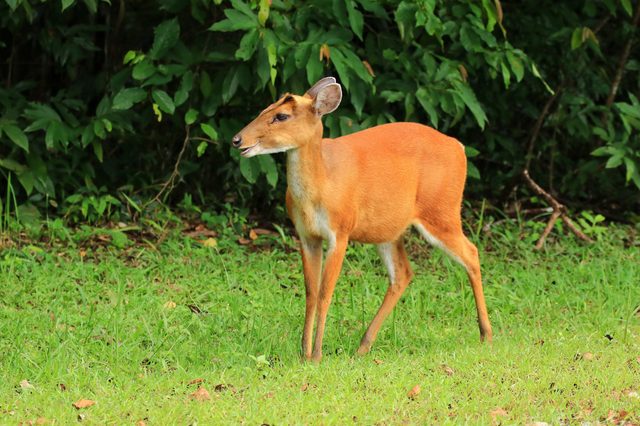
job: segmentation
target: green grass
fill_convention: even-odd
[[[608,240],[586,247],[567,238],[535,253],[528,244],[495,239],[480,242],[486,294],[495,337],[493,346],[480,345],[472,295],[463,271],[439,253],[413,237],[408,247],[417,276],[390,318],[385,323],[370,355],[360,358],[353,356],[360,338],[382,300],[388,282],[373,246],[351,246],[330,310],[322,365],[301,364],[299,346],[304,306],[304,288],[298,255],[280,244],[270,250],[256,251],[223,240],[215,250],[178,237],[168,240],[155,251],[136,246],[124,252],[90,251],[81,259],[79,249],[6,249],[0,261],[0,424],[16,424],[42,417],[63,425],[75,422],[80,412],[87,424],[133,424],[142,419],[148,424],[311,424],[490,423],[522,424],[537,421],[553,424],[601,421],[626,410],[628,421],[640,422],[640,399],[628,393],[640,390],[640,320],[635,311],[640,303],[640,248],[625,248],[618,240],[622,231],[614,229]],[[201,403],[188,397],[199,386],[188,383],[199,377],[212,398]],[[97,401],[95,406],[76,412],[71,403],[83,398]],[[423,390],[412,400],[406,395],[415,384]],[[18,383],[26,379],[34,388],[22,389]]]

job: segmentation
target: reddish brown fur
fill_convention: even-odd
[[[303,355],[308,359],[320,360],[326,315],[341,267],[348,240],[379,244],[392,242],[390,253],[393,265],[394,277],[383,303],[361,342],[359,354],[368,351],[383,321],[396,304],[413,275],[402,242],[402,235],[411,224],[423,227],[432,243],[441,246],[467,269],[474,293],[482,339],[491,340],[491,329],[484,300],[477,249],[462,233],[460,213],[466,173],[466,159],[463,146],[457,141],[429,127],[414,123],[395,123],[378,126],[335,139],[322,139],[321,115],[325,105],[315,101],[317,85],[332,104],[339,91],[330,83],[321,85],[325,78],[304,96],[287,95],[264,111],[240,133],[244,150],[251,147],[252,155],[288,149],[287,168],[288,187],[286,201],[288,211],[301,239],[303,266],[307,291],[307,303],[302,345]],[[328,241],[326,264],[322,273],[322,240]],[[275,114],[287,114],[291,117],[282,122],[273,122]],[[312,333],[316,314],[318,322],[312,351]]]

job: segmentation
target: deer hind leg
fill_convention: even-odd
[[[390,284],[385,295],[383,302],[364,335],[362,339],[357,354],[362,355],[368,353],[374,341],[383,322],[393,309],[402,295],[409,283],[413,275],[407,255],[404,246],[402,237],[396,241],[378,245],[378,250],[383,261],[388,271]]]
[[[461,226],[457,226],[452,228],[440,229],[434,226],[430,226],[426,221],[421,220],[415,225],[418,230],[429,243],[444,250],[450,257],[466,269],[472,288],[475,301],[480,332],[481,340],[491,342],[492,338],[492,331],[487,311],[483,290],[482,281],[478,251],[475,245],[468,240],[462,231]]]

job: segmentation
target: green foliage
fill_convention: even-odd
[[[542,128],[533,155],[533,173],[546,176],[539,180],[573,200],[590,203],[604,200],[625,210],[635,206],[640,182],[639,125],[637,91],[637,42],[633,46],[613,105],[606,103],[621,48],[634,33],[629,19],[635,5],[630,1],[589,1],[579,4],[549,2],[504,8],[499,0],[416,1],[314,0],[308,2],[167,0],[137,2],[0,0],[0,28],[6,36],[0,42],[0,55],[8,60],[0,72],[0,173],[5,181],[12,173],[21,186],[15,190],[19,204],[28,203],[65,214],[71,219],[97,221],[129,214],[127,197],[152,197],[171,173],[186,137],[186,148],[180,164],[176,191],[162,201],[175,204],[187,193],[220,209],[226,201],[268,212],[281,203],[284,184],[281,156],[243,159],[226,142],[258,112],[285,91],[301,93],[322,76],[335,75],[347,91],[341,109],[325,119],[326,133],[332,137],[391,121],[422,121],[458,138],[474,150],[469,167],[472,193],[499,199],[511,192],[513,181],[523,167],[530,130],[551,93],[562,87],[558,101]]]

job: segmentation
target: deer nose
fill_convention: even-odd
[[[241,135],[238,134],[234,136],[232,140],[232,145],[237,148],[238,147],[242,144],[242,139]]]

